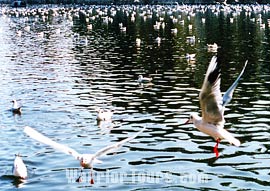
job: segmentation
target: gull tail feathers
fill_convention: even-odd
[[[224,129],[222,129],[222,133],[223,139],[227,140],[227,141],[236,146],[240,146],[241,144],[239,140],[234,137],[233,136],[233,135],[226,130]]]

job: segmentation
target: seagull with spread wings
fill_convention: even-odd
[[[185,123],[193,123],[197,129],[206,134],[211,136],[216,140],[216,144],[214,150],[217,158],[219,154],[218,151],[218,145],[222,138],[236,146],[240,146],[240,141],[234,137],[231,133],[224,129],[225,120],[224,117],[224,111],[225,107],[229,102],[232,99],[233,93],[240,79],[244,72],[245,68],[247,64],[247,60],[241,72],[238,77],[228,90],[227,90],[223,96],[222,95],[220,89],[220,69],[217,64],[217,59],[214,55],[211,60],[211,61],[208,67],[199,97],[202,114],[202,117],[200,117],[196,114],[191,114],[189,120]]]
[[[103,148],[97,151],[96,153],[92,154],[81,154],[69,147],[62,144],[58,143],[47,137],[43,135],[34,129],[30,127],[26,126],[23,131],[30,137],[44,144],[48,145],[57,150],[69,155],[72,155],[75,159],[80,161],[80,163],[81,167],[89,169],[89,168],[92,169],[94,163],[101,163],[103,162],[97,159],[97,158],[101,156],[111,152],[119,148],[126,143],[132,140],[145,130],[145,128],[144,128],[138,132],[131,136],[125,139]]]

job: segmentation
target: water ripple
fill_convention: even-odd
[[[257,5],[231,5],[227,7],[211,5],[190,6],[186,5],[171,6],[66,6],[46,7],[30,6],[26,9],[1,8],[0,21],[0,39],[2,43],[0,50],[0,82],[1,136],[0,163],[4,170],[0,172],[2,189],[9,190],[14,189],[13,180],[9,179],[14,154],[21,153],[30,173],[29,179],[20,186],[28,190],[45,189],[49,187],[54,190],[64,189],[75,190],[88,188],[118,190],[227,190],[265,190],[269,189],[269,102],[269,48],[268,27],[269,7]],[[193,125],[182,125],[188,118],[190,113],[200,112],[199,93],[209,60],[214,55],[218,56],[222,72],[221,89],[224,93],[233,82],[243,66],[245,60],[249,60],[245,73],[234,93],[234,97],[225,111],[226,129],[234,134],[243,144],[239,147],[235,147],[223,140],[219,146],[220,156],[217,160],[213,152],[214,140],[198,131]],[[78,161],[51,148],[36,142],[23,134],[22,129],[25,125],[31,126],[57,141],[81,152],[93,153],[106,146],[121,140],[145,127],[147,128],[141,135],[115,152],[102,157],[103,163],[94,167],[96,181],[94,185],[89,185],[89,171],[85,171],[85,182],[78,184],[74,182],[75,178],[67,169],[79,168]],[[111,122],[96,122],[96,107],[115,110]],[[22,115],[14,115],[9,111],[11,99],[17,99],[22,105]],[[140,85],[137,81],[139,75],[152,77],[152,83]],[[219,47],[217,53],[208,49],[207,44],[217,43]],[[111,179],[124,172],[123,181]],[[196,54],[194,60],[187,59],[187,54]],[[140,46],[136,41],[136,37],[141,39]],[[118,26],[121,22],[126,31]],[[133,14],[136,21],[131,20]],[[162,38],[159,43],[157,37]]]

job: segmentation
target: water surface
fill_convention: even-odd
[[[269,190],[269,142],[269,85],[270,81],[269,62],[269,6],[235,6],[231,7],[197,6],[133,6],[37,7],[33,7],[16,10],[2,7],[0,20],[0,77],[1,145],[0,154],[1,176],[0,183],[2,190],[13,190],[16,186],[26,190],[48,189],[55,190],[83,190],[87,188],[97,190],[191,190],[202,189],[211,190],[238,189]],[[225,113],[226,123],[225,128],[243,143],[240,147],[235,147],[223,140],[220,145],[220,156],[217,160],[213,152],[214,140],[198,131],[191,124],[182,126],[192,112],[200,112],[198,96],[209,61],[216,54],[222,70],[221,90],[226,91],[242,69],[244,62],[248,59],[248,65],[244,74]],[[144,127],[148,129],[133,141],[111,154],[101,157],[103,163],[94,166],[95,185],[91,185],[89,171],[85,170],[83,182],[79,184],[75,182],[79,172],[79,163],[71,157],[30,139],[22,132],[25,125],[33,127],[56,141],[69,146],[83,153],[93,153],[100,149],[135,133]],[[26,182],[20,184],[10,175],[15,153],[20,153],[28,169],[29,177]],[[95,107],[114,109],[113,123],[97,123]],[[22,105],[22,115],[14,115],[9,111],[12,99],[17,99]],[[138,75],[153,77],[151,84],[137,84]],[[218,52],[207,49],[207,44],[218,43]],[[195,60],[186,60],[186,54],[196,54]],[[139,46],[136,42],[136,38],[142,39]],[[155,38],[162,38],[159,44]],[[194,36],[196,40],[188,40]]]

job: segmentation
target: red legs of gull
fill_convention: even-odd
[[[219,157],[218,146],[221,140],[219,137],[216,141],[216,145],[215,145],[213,150],[216,155],[216,159],[217,158]]]
[[[83,178],[82,180],[82,175],[83,169],[81,169],[79,177],[76,179],[76,183],[77,181],[78,183],[82,182]]]
[[[90,172],[90,179],[89,183],[92,184],[94,184],[93,173],[92,174],[93,169],[91,167]],[[83,180],[82,176],[83,170],[82,168],[79,176],[76,180],[76,182],[81,183]]]
[[[90,172],[90,184],[94,184],[94,183],[93,172],[92,174],[93,170],[91,167]]]

